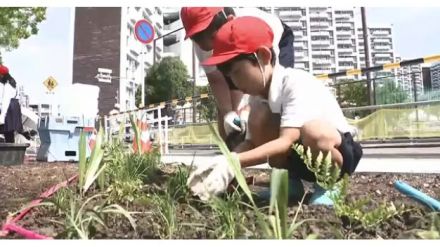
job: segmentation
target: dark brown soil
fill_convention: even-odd
[[[399,193],[391,184],[396,180],[404,181],[435,198],[440,198],[440,176],[435,174],[365,174],[358,173],[350,178],[349,199],[353,200],[368,197],[372,199],[372,208],[384,201],[393,202],[396,206],[404,204],[408,211],[392,218],[371,229],[366,229],[356,222],[349,222],[344,218],[337,217],[331,207],[303,205],[298,217],[298,221],[305,219],[311,220],[300,226],[294,235],[295,238],[305,238],[315,233],[318,238],[343,239],[359,238],[364,239],[378,239],[416,238],[416,232],[423,229],[429,229],[429,215],[431,210]],[[170,234],[166,225],[159,215],[159,211],[151,197],[151,192],[160,193],[164,188],[164,183],[174,169],[168,167],[164,168],[153,184],[145,184],[143,196],[133,203],[119,203],[123,207],[132,212],[138,212],[132,216],[136,219],[137,228],[136,232],[132,229],[127,220],[122,217],[110,217],[105,220],[109,229],[97,228],[93,238],[104,238],[108,239],[121,238],[151,239],[156,238],[174,238],[181,239],[208,238],[213,239],[223,237],[221,227],[225,225],[208,205],[188,198],[175,202],[176,212],[176,225],[174,231]],[[47,188],[71,176],[76,171],[76,166],[71,164],[29,164],[15,167],[0,167],[0,218],[3,222],[8,213],[16,211]],[[60,234],[63,230],[62,226],[52,221],[65,221],[54,208],[41,208],[36,209],[20,222],[22,226],[56,238],[65,238]],[[237,227],[236,238],[262,238],[262,233],[257,226],[255,213],[248,209],[242,209],[242,219],[235,222],[242,222],[242,226]],[[253,187],[254,191],[269,185],[269,175],[268,171],[252,170],[247,170],[245,174],[255,176],[257,184]],[[298,203],[292,202],[289,207],[289,223],[293,218],[298,208]],[[266,202],[259,200],[259,206],[268,206]],[[11,234],[7,238],[22,238],[15,234]],[[311,184],[306,182],[306,188],[311,188]]]
[[[6,166],[0,165],[0,221],[3,223],[8,215],[8,213],[16,212],[32,200],[37,198],[39,195],[50,187],[71,177],[77,171],[77,165],[70,163],[50,163],[28,162],[24,164],[16,166]]]

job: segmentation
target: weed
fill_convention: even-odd
[[[245,217],[240,207],[241,200],[241,196],[239,192],[235,190],[235,192],[228,194],[225,199],[220,198],[216,197],[211,200],[209,204],[213,211],[216,217],[219,221],[219,226],[216,230],[217,237],[223,239],[223,238],[234,239],[239,235],[245,220]]]
[[[176,203],[173,199],[170,194],[166,193],[164,195],[154,194],[152,198],[155,204],[156,208],[157,215],[159,219],[160,225],[165,226],[165,231],[161,234],[161,238],[167,238],[172,239],[175,233],[178,229],[178,225],[176,211]]]
[[[421,231],[417,232],[417,236],[422,239],[440,239],[440,213],[436,212],[438,213],[431,213],[430,218],[431,216],[431,223],[430,230],[426,231]]]
[[[184,200],[188,197],[189,193],[189,189],[186,184],[187,180],[189,176],[189,172],[188,168],[180,166],[178,166],[177,171],[172,174],[169,178],[166,185],[166,189],[168,194],[171,195],[174,200],[179,201],[182,199]]]

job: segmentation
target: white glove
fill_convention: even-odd
[[[240,132],[244,133],[245,131],[245,122],[241,120],[239,116],[235,111],[230,111],[232,112],[227,113],[224,118],[224,127],[226,135],[228,136],[232,133],[235,132]],[[234,121],[238,123],[238,125],[235,123],[234,122]]]
[[[234,177],[234,173],[228,162],[227,158],[223,155],[219,155],[213,158],[213,162],[207,165],[200,166],[194,171],[190,175],[187,182],[187,185],[195,196],[197,196],[203,201],[207,201],[212,197],[220,194],[226,191],[230,183]],[[237,153],[230,153],[236,157]]]

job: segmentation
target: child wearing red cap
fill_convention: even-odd
[[[316,157],[319,152],[327,153],[331,151],[332,159],[341,169],[342,174],[352,174],[356,167],[362,155],[362,147],[353,140],[352,133],[356,130],[348,124],[334,96],[324,84],[306,71],[284,67],[276,65],[272,42],[274,35],[270,27],[261,19],[253,17],[241,17],[233,20],[224,25],[216,34],[213,45],[213,55],[202,63],[206,65],[216,65],[222,72],[231,77],[235,85],[242,91],[263,100],[256,106],[252,106],[250,120],[257,113],[259,121],[253,124],[264,126],[265,130],[265,138],[248,140],[237,148],[237,153],[233,153],[238,159],[242,167],[254,166],[268,161],[272,167],[280,167],[289,170],[289,177],[294,178],[296,193],[300,195],[303,191],[301,180],[316,181],[314,174],[308,170],[304,162],[292,148],[292,144],[301,143],[311,149],[312,155]],[[216,157],[209,166],[201,166],[189,176],[188,184],[195,195],[199,196],[203,199],[207,199],[214,195],[224,192],[233,177],[233,173],[227,162],[227,158],[221,155]],[[332,205],[329,195],[332,191],[326,191],[315,183],[315,190],[310,200],[310,204],[319,204]],[[280,114],[276,118],[271,114]],[[249,128],[252,135],[252,123]],[[205,172],[210,168],[212,172]]]
[[[206,59],[212,54],[212,40],[217,30],[234,17],[247,16],[257,16],[265,21],[271,28],[274,33],[274,41],[273,39],[275,53],[279,55],[278,63],[286,67],[293,67],[294,63],[293,36],[292,30],[277,17],[256,8],[207,7],[185,7],[181,9],[181,19],[186,32],[185,39],[190,38],[195,44],[195,52],[200,62]],[[246,111],[239,115],[241,106],[246,105],[247,96],[242,98],[243,94],[237,89],[230,79],[219,72],[215,66],[202,66],[205,72],[217,104],[219,121],[219,132],[223,139],[228,140],[228,136],[237,132],[246,133],[247,117]],[[234,120],[241,120],[238,127],[234,122]]]

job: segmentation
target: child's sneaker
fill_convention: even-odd
[[[311,197],[309,201],[309,204],[312,205],[320,205],[333,206],[333,201],[330,197],[331,195],[335,195],[339,193],[340,192],[336,189],[330,190],[326,190],[320,186],[316,183],[314,185],[314,192]]]

